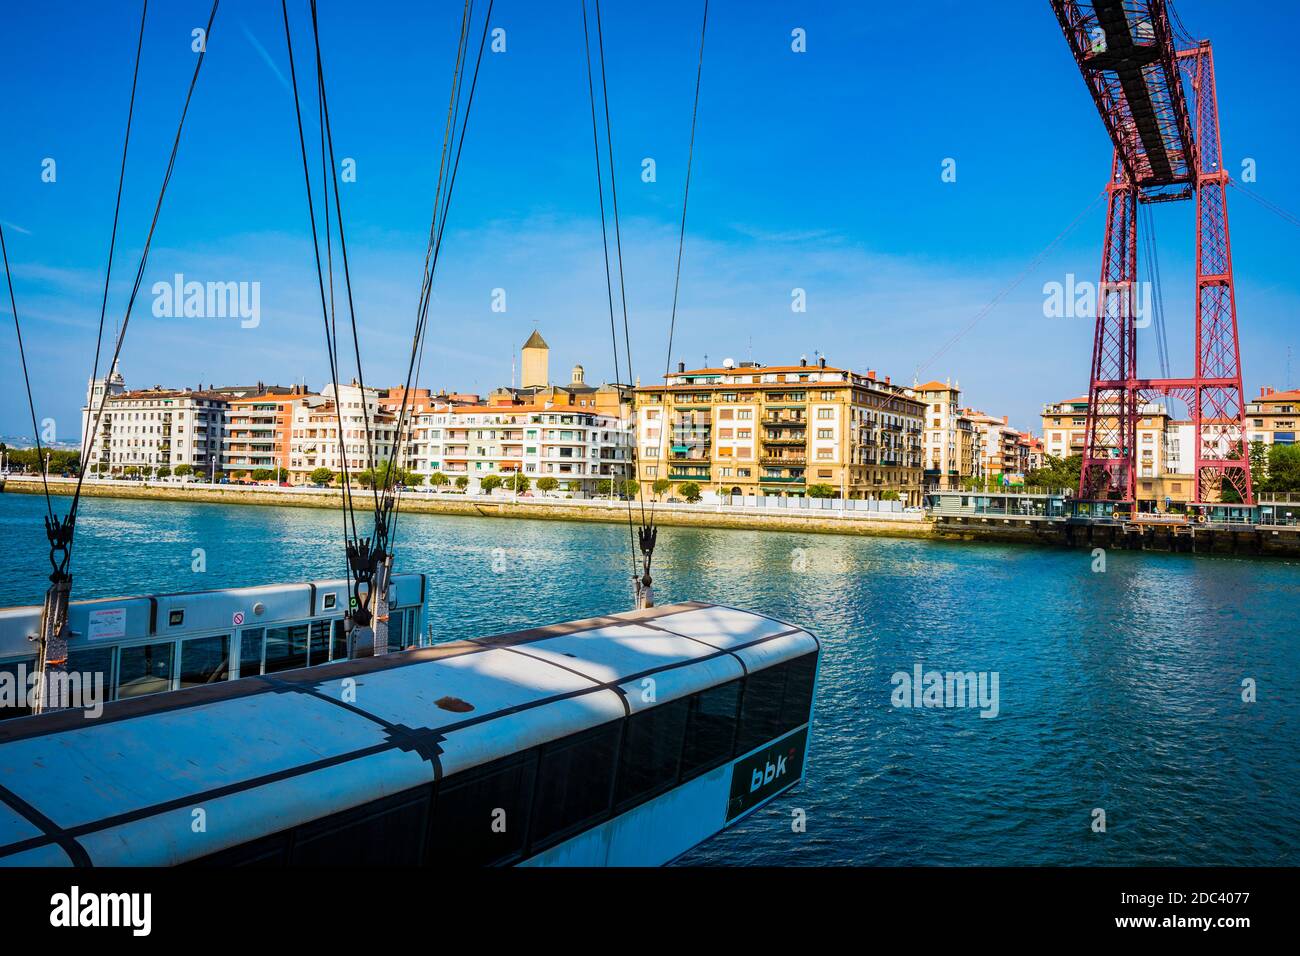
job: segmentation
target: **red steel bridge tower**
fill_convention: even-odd
[[[1083,501],[1136,501],[1137,424],[1141,405],[1159,396],[1175,397],[1188,405],[1194,427],[1194,504],[1236,499],[1253,505],[1226,199],[1229,175],[1223,167],[1212,50],[1208,40],[1177,50],[1165,0],[1051,0],[1052,6],[1114,146],[1090,382],[1086,440],[1078,498]],[[1196,263],[1195,370],[1189,378],[1143,378],[1137,370],[1137,204],[1184,200],[1196,202]]]

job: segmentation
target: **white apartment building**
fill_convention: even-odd
[[[339,386],[337,397],[332,383],[324,385],[319,396],[304,396],[302,403],[294,407],[290,437],[289,454],[290,480],[295,483],[305,483],[314,469],[325,467],[339,474],[346,460],[348,472],[361,472],[372,466],[380,467],[392,454],[396,433],[396,419],[392,412],[379,404],[379,389],[368,387],[363,389],[355,383]],[[339,436],[340,417],[343,431],[342,442]]]
[[[130,392],[116,367],[107,377],[89,382],[86,405],[82,409],[82,444],[87,450],[87,474],[155,474],[161,467],[174,471],[179,465],[188,465],[198,474],[208,474],[220,466],[221,443],[227,399],[223,395],[206,391],[156,387]],[[98,429],[88,442],[86,438],[98,415]]]
[[[570,406],[454,405],[426,411],[414,419],[410,452],[405,456],[411,470],[427,477],[439,471],[453,481],[465,476],[470,493],[480,489],[482,479],[490,475],[506,477],[520,472],[534,483],[545,476],[557,479],[561,489],[594,492],[598,481],[631,476],[631,431],[616,416]]]

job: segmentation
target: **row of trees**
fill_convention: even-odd
[[[9,469],[35,474],[44,471],[46,467],[45,459],[35,448],[17,449],[10,448],[4,443],[0,443],[0,448]],[[61,450],[44,448],[43,453],[49,456],[48,470],[50,474],[77,473],[80,467],[80,450]]]

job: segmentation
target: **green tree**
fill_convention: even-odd
[[[455,480],[455,484],[457,488],[463,491],[469,486],[469,478],[465,475],[458,475]]]
[[[527,492],[531,486],[531,481],[527,476],[518,472],[516,472],[504,480],[503,486],[517,493]]]
[[[282,467],[276,468],[275,474],[276,480],[280,482],[288,481],[289,477],[288,469]]]
[[[596,482],[595,490],[598,495],[611,495],[613,488],[613,482],[609,479],[601,479]]]
[[[271,480],[274,476],[274,472],[270,469],[264,468],[253,469],[251,476],[253,481],[262,482]]]
[[[138,466],[134,465],[127,465],[123,470],[123,475],[131,477],[138,475],[140,470]]]
[[[500,476],[491,473],[480,480],[480,487],[483,493],[490,493],[497,488],[502,486],[503,482]]]
[[[333,470],[327,467],[318,467],[311,472],[309,476],[310,481],[314,484],[323,485],[329,485],[333,483],[336,476]]]
[[[636,499],[640,493],[640,486],[638,481],[634,479],[625,479],[620,482],[621,494],[628,499]]]
[[[807,487],[807,495],[812,498],[826,499],[834,496],[834,488],[828,484],[814,484]]]
[[[679,493],[684,497],[687,502],[693,503],[698,502],[701,498],[701,487],[697,482],[691,481],[679,484],[678,489]]]
[[[655,496],[659,498],[665,493],[669,491],[672,487],[672,482],[666,478],[658,478],[653,482],[652,489]]]
[[[182,463],[177,465],[173,472],[176,476],[181,477],[189,476],[195,472],[193,466],[187,463]]]
[[[1267,470],[1268,477],[1267,490],[1278,492],[1300,492],[1300,445],[1273,444],[1269,450]]]
[[[895,501],[900,500],[900,493],[896,490],[886,490],[881,495],[881,500],[888,501]]]
[[[1253,485],[1256,490],[1262,490],[1266,488],[1268,477],[1268,457],[1269,447],[1265,442],[1256,440],[1250,443],[1249,458]]]
[[[448,476],[439,471],[435,471],[429,478],[429,484],[435,488],[440,488],[451,483]]]
[[[164,465],[158,467],[155,473],[158,478],[164,478],[170,476],[172,473],[172,469],[168,466]]]
[[[549,476],[545,476],[538,479],[537,486],[540,491],[547,492],[551,492],[557,490],[559,486],[559,482],[556,478]]]
[[[1025,477],[1025,485],[1032,487],[1063,489],[1074,489],[1078,487],[1082,465],[1082,455],[1073,455],[1063,459],[1055,456],[1048,455],[1043,466],[1028,473]]]

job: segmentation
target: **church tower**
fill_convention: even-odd
[[[522,347],[521,380],[520,384],[522,388],[546,387],[549,383],[549,347],[536,329]]]

